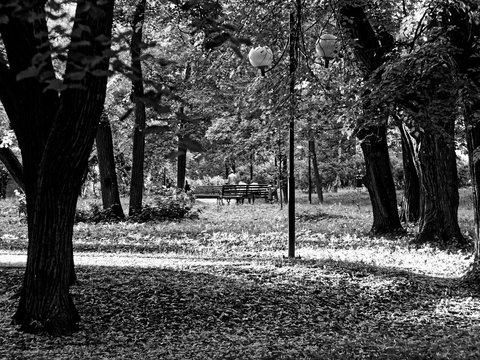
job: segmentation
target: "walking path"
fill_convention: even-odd
[[[87,253],[84,252],[80,253],[74,253],[74,258],[75,266],[96,266],[119,267],[136,267],[171,268],[184,268],[186,265],[191,266],[210,266],[232,264],[239,265],[246,264],[250,264],[250,261],[242,259],[208,259],[195,257],[158,254],[142,254],[138,253],[126,254],[104,253]],[[25,267],[27,258],[26,253],[3,251],[0,251],[0,267]]]

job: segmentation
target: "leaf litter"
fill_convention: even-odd
[[[0,266],[0,358],[5,359],[471,359],[480,358],[480,300],[475,290],[463,286],[458,278],[471,262],[471,258],[462,253],[449,253],[429,248],[409,249],[407,238],[374,238],[365,236],[365,221],[355,209],[338,217],[338,209],[322,220],[309,215],[299,218],[297,252],[301,257],[293,259],[284,258],[287,243],[282,212],[256,203],[255,207],[239,207],[223,217],[230,226],[221,228],[219,220],[220,209],[206,209],[200,222],[146,226],[77,226],[75,238],[76,257],[86,260],[95,256],[103,260],[76,266],[79,283],[70,289],[82,319],[80,331],[69,337],[34,336],[19,332],[10,322],[18,301],[17,294],[24,271],[23,267]],[[22,229],[10,227],[0,238],[0,252],[24,251]],[[251,217],[263,220],[268,213],[272,221],[254,227],[249,224]],[[330,212],[328,207],[314,213]]]

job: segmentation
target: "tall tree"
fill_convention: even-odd
[[[112,132],[109,119],[107,114],[103,111],[95,139],[100,177],[102,200],[103,208],[111,210],[115,216],[121,219],[125,218],[124,212],[121,204],[115,163]]]
[[[474,261],[470,270],[466,275],[465,279],[476,284],[480,284],[480,158],[480,39],[480,8],[478,2],[468,0],[462,1],[446,0],[441,2],[437,12],[434,16],[436,23],[443,31],[453,48],[452,55],[462,82],[462,101],[470,168],[472,178],[475,238]]]
[[[382,233],[395,232],[402,229],[398,214],[395,188],[388,151],[386,118],[377,122],[371,121],[364,118],[357,125],[357,137],[360,141],[365,160],[366,172],[364,182],[370,196],[373,212],[373,223],[371,231],[375,233]],[[354,52],[364,70],[365,77],[368,78],[385,60],[385,56],[393,46],[393,37],[384,31],[380,34],[375,33],[362,7],[343,5],[340,10],[342,27],[354,45]]]
[[[28,236],[29,240],[27,264],[20,299],[14,320],[24,331],[37,332],[46,331],[53,334],[66,334],[76,330],[79,316],[69,293],[69,284],[73,268],[72,243],[74,216],[82,179],[93,143],[105,96],[114,1],[102,1],[78,0],[63,80],[56,78],[51,55],[51,44],[48,37],[47,14],[44,1],[27,1],[11,0],[0,6],[0,14],[5,20],[0,25],[0,31],[7,56],[0,64],[0,97],[16,135],[22,155],[27,205]]]
[[[144,182],[144,165],[145,143],[145,133],[146,115],[145,104],[143,101],[144,96],[143,75],[141,59],[141,52],[143,45],[143,27],[145,15],[146,0],[139,0],[135,8],[132,23],[132,35],[130,47],[131,53],[131,62],[133,71],[132,82],[132,96],[135,106],[135,122],[133,138],[133,148],[130,195],[129,214],[131,215],[142,209],[142,205]]]
[[[185,107],[183,104],[180,108],[179,113],[180,126],[178,140],[178,148],[177,171],[177,188],[184,188],[185,182],[186,173],[187,153],[188,149],[185,142],[186,138],[184,128],[186,124],[185,113]],[[188,81],[191,75],[192,70],[191,65],[188,61],[185,65],[184,80]]]
[[[466,241],[461,232],[458,222],[458,211],[459,199],[454,134],[457,115],[458,84],[450,56],[451,50],[436,27],[429,10],[425,8],[425,24],[418,24],[417,30],[410,30],[414,34],[411,49],[387,64],[376,73],[380,80],[371,86],[370,107],[387,109],[404,112],[403,125],[406,129],[403,133],[409,146],[421,186],[419,216],[419,230],[414,243],[422,244],[427,242],[442,246],[466,246]],[[428,30],[418,35],[421,27]]]

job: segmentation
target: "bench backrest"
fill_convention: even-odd
[[[269,194],[271,185],[266,184],[242,185],[234,185],[226,184],[224,185],[208,185],[198,186],[193,189],[193,194],[198,195],[202,195],[217,194],[226,197],[242,197],[246,196],[267,197]]]
[[[198,186],[193,189],[193,193],[196,194],[221,194],[223,186],[221,185],[206,185],[202,186]]]
[[[239,185],[227,185],[229,184],[223,186],[223,196],[245,196],[249,195],[262,196],[268,196],[269,190],[269,184]]]
[[[242,196],[247,194],[247,191],[248,185],[233,185],[227,184],[223,186],[223,193],[222,191],[223,196]]]
[[[251,193],[256,194],[254,195],[264,196],[268,195],[269,191],[269,190],[271,186],[267,184],[255,184],[253,185],[249,185],[249,187],[248,191]]]

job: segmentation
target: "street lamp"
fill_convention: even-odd
[[[273,57],[273,53],[268,47],[264,46],[259,46],[251,49],[248,55],[249,60],[252,65],[260,70],[261,76],[265,76],[265,69],[272,65]]]
[[[289,73],[290,79],[289,84],[290,106],[289,137],[289,171],[288,182],[289,186],[288,193],[288,214],[289,232],[288,257],[292,258],[295,257],[295,192],[294,169],[294,129],[296,106],[296,94],[295,87],[296,73],[298,64],[299,34],[300,28],[297,21],[300,21],[300,15],[301,1],[297,0],[296,4],[296,8],[291,10],[290,17],[290,44]],[[336,36],[328,34],[323,34],[316,43],[316,49],[317,55],[325,60],[325,67],[327,68],[330,61],[337,52],[337,40]],[[265,75],[265,69],[272,64],[273,54],[271,50],[267,47],[259,47],[251,49],[248,56],[251,64],[255,67],[260,69],[262,77]]]
[[[316,43],[316,52],[318,57],[324,59],[325,63],[325,68],[328,68],[329,62],[338,53],[337,44],[337,37],[333,35],[329,34],[322,34]]]

